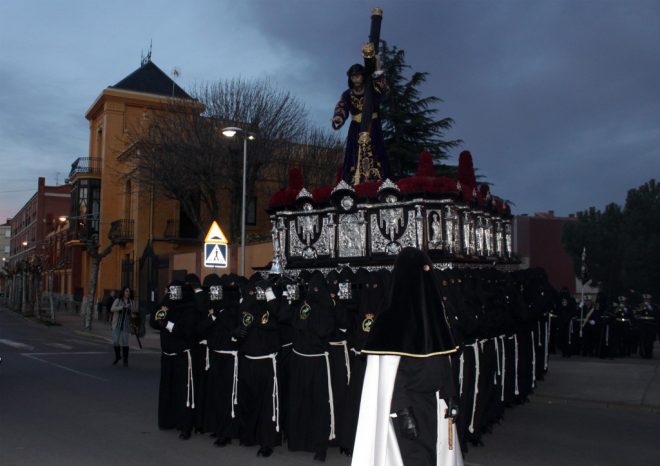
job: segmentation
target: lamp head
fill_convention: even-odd
[[[222,129],[222,134],[226,137],[231,138],[235,136],[238,132],[244,131],[240,128],[236,127],[227,127]]]

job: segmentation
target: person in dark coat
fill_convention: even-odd
[[[199,333],[203,334],[207,340],[207,356],[205,363],[206,378],[203,429],[214,434],[216,438],[214,445],[223,447],[230,443],[232,438],[238,438],[237,394],[238,370],[238,353],[236,344],[231,337],[236,324],[240,295],[236,284],[227,279],[223,280],[216,274],[211,274],[204,278],[204,287],[207,291],[209,299],[209,309],[207,315],[198,325]]]
[[[242,289],[242,300],[238,317],[238,324],[232,335],[239,345],[238,402],[240,443],[247,446],[260,445],[257,456],[269,457],[273,452],[273,448],[281,444],[280,417],[279,419],[280,406],[277,365],[276,359],[280,346],[277,318],[277,300],[268,282],[260,280],[259,275],[254,275]]]
[[[353,441],[348,436],[345,427],[346,423],[344,418],[346,414],[344,409],[351,377],[350,352],[347,340],[347,333],[349,325],[348,311],[340,292],[340,277],[338,271],[330,271],[326,278],[328,288],[333,305],[334,327],[330,340],[329,355],[333,397],[335,409],[335,427],[336,441],[344,454],[343,446]]]
[[[639,330],[639,337],[640,357],[647,359],[653,359],[653,346],[657,336],[660,320],[660,313],[657,306],[653,304],[651,294],[646,293],[642,295],[643,302],[637,308],[634,313],[635,320]]]
[[[348,332],[348,343],[351,359],[350,363],[351,371],[351,378],[344,406],[344,420],[341,429],[344,433],[339,444],[342,452],[348,456],[352,455],[357,427],[363,383],[367,364],[367,358],[361,354],[362,349],[367,340],[375,320],[386,304],[389,291],[384,286],[383,282],[384,274],[371,273],[363,269],[359,269],[357,277],[352,278],[358,283],[355,294],[357,294],[357,307],[353,314]]]
[[[150,322],[152,328],[160,330],[161,366],[158,406],[158,425],[160,429],[176,429],[180,431],[179,438],[185,440],[189,439],[192,431],[195,405],[195,389],[192,374],[192,361],[191,350],[194,344],[197,315],[195,311],[193,292],[190,288],[177,281],[172,281],[168,287],[167,295],[156,312],[151,315]]]
[[[414,248],[404,248],[396,258],[392,275],[392,290],[387,308],[377,317],[362,352],[369,355],[361,401],[359,422],[353,455],[352,465],[370,465],[403,464],[409,465],[463,464],[453,419],[457,414],[457,391],[449,357],[458,350],[442,303],[442,299],[436,279],[432,271],[433,265],[426,253]]]
[[[184,282],[184,286],[189,287],[193,292],[194,304],[198,322],[195,331],[195,343],[192,348],[191,353],[193,364],[193,377],[196,388],[195,393],[195,411],[194,428],[197,433],[204,433],[204,415],[206,411],[205,402],[205,395],[207,371],[206,367],[209,356],[209,352],[207,344],[208,336],[207,328],[198,324],[207,319],[209,312],[210,306],[208,290],[202,287],[199,277],[195,273],[190,273],[185,276]]]
[[[335,438],[334,402],[331,383],[329,353],[330,348],[329,340],[335,328],[334,317],[334,308],[325,279],[319,271],[312,275],[302,304],[292,317],[292,326],[294,330],[293,351],[290,368],[287,439],[289,451],[309,451],[315,453],[314,460],[325,461],[329,441]]]
[[[570,357],[574,352],[576,328],[577,327],[576,320],[579,314],[575,301],[566,287],[563,287],[559,294],[558,319],[559,325],[557,342],[563,357]]]

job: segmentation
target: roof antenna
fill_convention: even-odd
[[[146,57],[143,52],[142,50],[141,54],[141,66],[143,66],[148,63],[151,59],[152,51],[152,40],[150,40],[150,43],[148,51]]]
[[[176,67],[174,67],[171,72],[172,78],[172,97],[174,97],[175,93],[175,83],[174,79],[179,77],[181,75],[181,71],[180,68]]]

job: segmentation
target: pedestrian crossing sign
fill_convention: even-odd
[[[214,268],[226,268],[228,265],[227,244],[213,244],[205,243],[205,261],[204,263],[205,267]]]
[[[205,267],[214,268],[224,268],[228,267],[228,254],[227,239],[217,222],[214,220],[205,238],[204,251],[204,263]]]

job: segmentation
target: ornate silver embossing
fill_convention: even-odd
[[[511,257],[512,253],[512,240],[511,223],[507,221],[504,225],[505,249],[504,254],[505,257]]]
[[[348,210],[352,209],[352,208],[354,204],[354,199],[350,196],[347,195],[341,198],[340,204],[343,209],[348,211]]]
[[[300,237],[305,244],[309,246],[312,240],[318,232],[318,217],[315,215],[307,215],[298,217],[298,225],[297,232]]]
[[[352,299],[352,292],[351,283],[347,281],[343,282],[338,283],[338,298],[341,300],[348,300]]]
[[[305,246],[300,240],[296,231],[296,219],[289,219],[289,253],[290,257],[301,257],[303,249]]]
[[[341,180],[333,189],[331,193],[332,194],[333,194],[338,191],[342,190],[346,190],[350,191],[355,192],[351,185],[350,185],[343,180]]]
[[[442,224],[442,211],[438,209],[428,211],[427,223],[428,227],[427,235],[428,233],[428,249],[443,249],[443,240],[444,242]]]
[[[484,217],[484,227],[485,249],[486,255],[490,257],[494,256],[494,232],[492,219],[488,217]]]
[[[459,236],[457,233],[459,230],[458,219],[455,210],[451,205],[447,205],[445,209],[445,232],[446,236],[445,241],[445,248],[448,252],[456,254],[460,253],[460,245]]]
[[[364,245],[363,223],[358,215],[354,214],[343,214],[339,216],[339,234],[338,241],[339,257],[352,257],[364,255],[363,251]]]
[[[311,193],[305,188],[302,188],[301,190],[296,197],[297,201],[299,199],[304,199],[308,198],[311,199],[313,198]]]
[[[403,247],[416,247],[417,239],[417,235],[415,217],[415,213],[412,209],[408,213],[408,220],[407,224],[406,229],[401,237],[397,240],[401,245]]]
[[[305,259],[314,259],[317,257],[317,253],[315,249],[315,248],[308,246],[303,249],[302,256]]]
[[[277,225],[278,235],[280,247],[280,259],[282,267],[286,267],[286,253],[285,249],[286,241],[286,234],[287,230],[285,226],[284,218],[280,216],[277,220]]]
[[[477,255],[484,256],[484,236],[483,217],[479,216],[476,216],[475,225],[475,252]]]
[[[218,301],[222,299],[223,297],[223,290],[221,285],[212,285],[210,286],[209,287],[209,297],[210,301]]]
[[[328,212],[327,221],[327,234],[328,252],[331,258],[336,257],[336,244],[335,240],[336,236],[336,225],[333,219],[333,214]]]
[[[380,209],[380,225],[387,237],[389,237],[390,241],[394,241],[395,236],[397,236],[399,232],[399,228],[403,228],[404,226],[403,208],[392,208],[388,209]]]
[[[495,255],[498,257],[503,257],[503,234],[502,225],[501,221],[495,221]]]
[[[391,242],[386,246],[386,250],[387,254],[392,255],[396,255],[400,252],[402,248],[400,244],[398,242],[394,241],[395,242]]]
[[[464,250],[467,255],[474,255],[476,251],[475,238],[475,222],[474,218],[468,210],[462,211],[463,231],[463,244]]]
[[[388,178],[381,185],[378,189],[379,194],[381,191],[388,190],[393,190],[397,192],[401,192],[399,188],[393,181]]]
[[[273,266],[277,265],[278,266],[273,268],[277,269],[282,267],[283,259],[284,254],[283,253],[280,240],[280,233],[277,228],[278,222],[276,219],[272,219],[272,225],[271,234],[273,246],[273,257],[272,262]]]
[[[371,253],[384,253],[387,252],[385,248],[389,241],[383,236],[378,226],[378,215],[375,211],[369,215],[370,221],[370,235]]]
[[[329,226],[330,218],[326,216],[322,218],[322,222],[321,233],[318,239],[314,244],[315,250],[318,255],[326,256],[331,254],[331,250],[329,236],[332,234],[330,224]]]
[[[423,227],[424,218],[421,211],[422,207],[419,205],[415,205],[415,223],[416,227],[417,247],[418,249],[422,249],[423,245],[423,239],[424,225]]]

